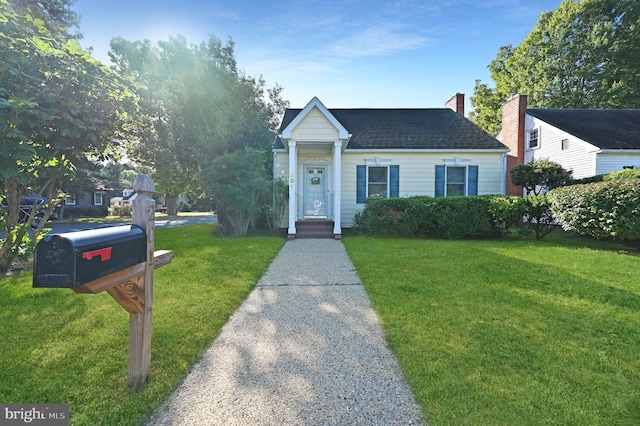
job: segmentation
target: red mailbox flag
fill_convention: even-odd
[[[101,261],[107,261],[111,259],[112,247],[107,247],[109,248],[105,248],[86,252],[82,254],[82,258],[88,260],[92,260],[92,258],[96,256],[100,256],[101,257]]]

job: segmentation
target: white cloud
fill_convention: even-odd
[[[330,45],[328,50],[333,54],[342,57],[369,56],[381,56],[400,51],[415,50],[429,45],[431,39],[407,30],[407,26],[387,23],[372,26],[345,38],[336,41]]]

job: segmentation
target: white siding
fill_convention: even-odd
[[[534,159],[549,159],[559,164],[564,168],[571,171],[574,178],[581,178],[593,176],[596,172],[596,152],[598,148],[590,144],[529,115],[526,115],[525,130],[525,155],[524,159],[525,163],[529,162]],[[539,131],[539,144],[538,148],[528,149],[528,137],[529,131],[537,128]],[[562,147],[562,140],[567,138],[569,147],[563,151]]]
[[[606,151],[601,153],[597,154],[596,161],[596,174],[603,174],[623,170],[623,168],[631,166],[635,169],[640,168],[640,152],[626,153],[619,153],[608,151]]]
[[[444,164],[445,159],[452,159],[456,157],[469,161],[469,165],[479,165],[478,190],[479,195],[503,193],[502,180],[503,166],[502,153],[465,153],[455,152],[421,153],[409,152],[405,153],[393,152],[366,153],[362,152],[344,152],[342,159],[342,226],[347,228],[352,226],[353,216],[364,208],[364,204],[356,203],[356,192],[357,188],[356,175],[357,165],[366,165],[366,160],[378,157],[384,160],[390,160],[390,165],[400,165],[399,192],[400,197],[406,197],[422,195],[435,196],[435,166]]]
[[[342,154],[341,221],[343,227],[348,228],[352,226],[355,213],[364,209],[364,204],[356,203],[357,179],[356,173],[357,165],[365,165],[367,159],[373,159],[379,157],[384,160],[389,160],[390,165],[400,165],[399,192],[400,197],[407,197],[420,195],[435,196],[435,166],[443,164],[448,159],[460,158],[472,165],[478,165],[478,195],[503,193],[502,179],[503,167],[503,153],[488,153],[474,152],[470,153],[448,152],[429,153],[421,152],[359,152],[347,151]],[[275,156],[275,175],[288,177],[288,153],[279,152]],[[299,160],[300,165],[312,162],[330,163],[330,157],[318,153],[318,156],[300,155]],[[288,216],[285,216],[281,227],[286,227],[288,222]]]
[[[292,131],[292,140],[297,141],[337,141],[339,138],[339,132],[317,108],[313,108]]]

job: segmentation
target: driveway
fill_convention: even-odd
[[[161,217],[156,219],[155,224],[156,228],[168,228],[203,223],[217,223],[217,216],[213,214],[206,214],[196,216]],[[79,231],[83,230],[103,228],[107,227],[128,224],[132,221],[123,221],[121,222],[87,223],[80,223],[50,222],[47,226],[52,228],[50,233],[62,233]],[[0,229],[0,239],[4,237],[4,231]]]

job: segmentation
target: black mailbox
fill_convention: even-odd
[[[87,283],[143,262],[147,261],[147,247],[145,231],[139,225],[124,225],[98,229],[48,235],[37,244],[34,257],[33,280],[33,287],[58,288],[77,288]]]

